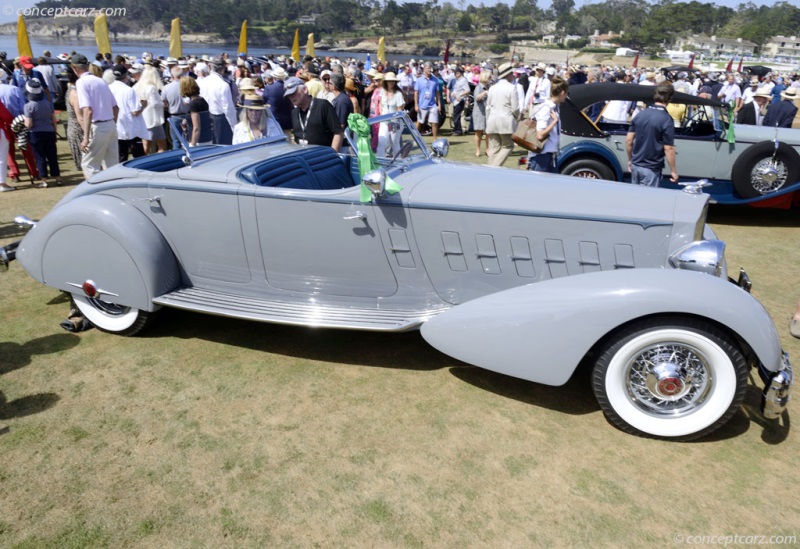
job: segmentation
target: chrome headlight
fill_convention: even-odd
[[[676,268],[706,273],[716,276],[720,276],[723,268],[725,243],[719,240],[704,240],[691,243],[681,248],[669,257],[669,261],[672,266]]]

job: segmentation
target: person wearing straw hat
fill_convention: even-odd
[[[267,108],[262,98],[254,93],[249,93],[244,96],[242,103],[238,105],[241,109],[240,120],[234,128],[232,144],[246,143],[267,137],[267,121],[268,117],[265,111]]]
[[[34,151],[34,156],[41,179],[40,183],[33,185],[38,188],[48,188],[48,167],[50,176],[54,177],[58,185],[64,184],[60,176],[56,145],[56,135],[57,123],[52,104],[44,98],[43,87],[38,79],[32,78],[25,84],[28,100],[24,108],[24,117],[25,125],[29,131],[29,139]]]
[[[399,80],[394,72],[388,72],[384,77],[381,91],[380,92],[380,113],[383,115],[397,112],[401,110],[405,107],[405,100],[402,93],[397,86]],[[379,126],[378,135],[377,156],[387,156],[387,145],[391,143],[391,157],[399,152],[401,148],[401,137],[402,133],[401,128],[397,123],[382,122]]]
[[[511,63],[503,63],[498,69],[498,82],[490,88],[486,101],[486,132],[489,137],[489,165],[496,166],[502,166],[513,149],[512,135],[516,128],[516,122],[520,109],[516,90],[512,83],[514,78],[513,67]]]
[[[765,116],[763,122],[763,126],[768,127],[772,127],[791,128],[793,120],[798,111],[795,100],[800,99],[800,94],[797,93],[799,88],[793,87],[789,87],[780,92],[781,101],[771,103]]]
[[[763,126],[764,113],[766,106],[771,99],[771,95],[764,88],[759,88],[754,94],[751,102],[744,105],[740,110],[736,118],[736,124]]]

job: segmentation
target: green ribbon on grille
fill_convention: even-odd
[[[729,115],[727,135],[727,140],[729,144],[735,144],[734,121],[734,101],[729,102]]]
[[[360,177],[362,180],[365,175],[378,167],[375,155],[371,147],[371,137],[372,139],[371,127],[366,117],[360,114],[354,113],[348,116],[348,126],[357,138],[357,155]],[[403,188],[387,176],[386,180],[385,189],[389,194],[394,194],[401,191]],[[360,199],[362,203],[372,202],[372,194],[369,188],[362,181]]]

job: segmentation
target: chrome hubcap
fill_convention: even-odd
[[[632,358],[627,369],[628,394],[632,401],[642,410],[655,416],[687,414],[697,409],[704,402],[710,391],[712,381],[707,360],[697,348],[681,343],[667,343],[647,347]]]
[[[781,161],[770,157],[760,160],[754,167],[751,173],[751,183],[754,189],[763,195],[778,191],[786,183],[788,175],[786,165]]]
[[[589,169],[581,169],[570,174],[574,177],[586,178],[595,179],[601,179],[599,173]]]

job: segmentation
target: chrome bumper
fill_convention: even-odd
[[[16,258],[16,250],[20,242],[18,241],[8,245],[4,247],[0,247],[0,272],[7,271],[9,267],[9,263]]]
[[[761,369],[758,370],[766,386],[762,396],[762,413],[765,418],[770,419],[778,419],[786,408],[791,397],[791,388],[793,381],[793,373],[788,353],[783,352],[782,357],[782,368],[776,372],[766,372]]]

